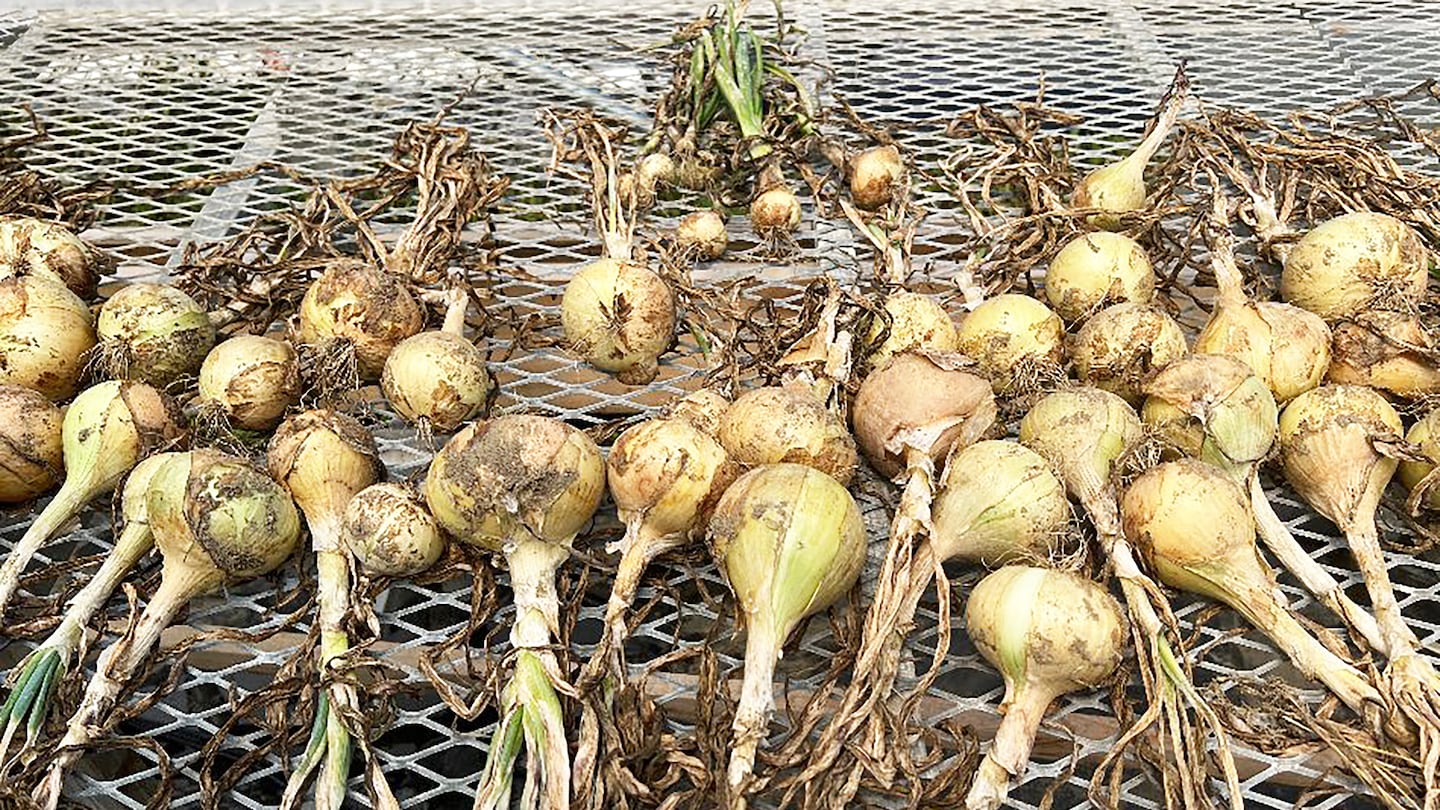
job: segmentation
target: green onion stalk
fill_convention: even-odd
[[[312,735],[282,798],[282,807],[297,807],[302,789],[312,773],[322,765],[315,790],[316,808],[336,810],[344,804],[351,759],[351,733],[346,719],[359,714],[359,700],[354,685],[336,675],[339,659],[350,649],[346,618],[350,611],[351,559],[343,540],[343,519],[348,502],[359,492],[382,478],[384,471],[372,436],[356,419],[331,410],[311,410],[289,418],[277,429],[267,449],[267,464],[273,477],[286,487],[305,516],[316,558],[318,617],[320,632],[318,667],[325,693],[318,702]],[[389,794],[377,767],[369,768],[370,783],[383,795]],[[367,744],[362,734],[358,742]]]

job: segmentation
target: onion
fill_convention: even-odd
[[[731,753],[727,779],[733,805],[743,805],[744,786],[753,770],[756,753],[774,710],[773,675],[785,641],[802,619],[827,608],[855,585],[863,566],[866,548],[864,525],[858,505],[841,484],[810,467],[789,463],[763,466],[742,475],[723,495],[709,524],[709,536],[717,560],[737,600],[747,635],[743,684],[732,727]]]
[[[891,357],[906,351],[953,352],[958,350],[957,330],[949,314],[933,298],[919,293],[902,291],[886,296],[884,307],[889,322],[878,318],[873,321],[868,334],[869,362],[877,368]]]
[[[1217,236],[1211,247],[1213,268],[1218,288],[1212,315],[1197,337],[1193,349],[1195,353],[1228,355],[1245,362],[1270,389],[1278,401],[1283,403],[1319,385],[1330,362],[1330,331],[1320,317],[1304,309],[1280,302],[1260,302],[1249,300],[1244,293],[1240,271],[1236,266],[1227,231]]]
[[[786,462],[803,464],[825,472],[844,485],[853,477],[858,460],[855,443],[840,418],[800,384],[756,388],[739,396],[724,413],[716,436],[733,460],[747,467]]]
[[[1133,303],[1120,303],[1102,310],[1086,321],[1077,334],[1070,351],[1078,375],[1083,382],[1119,395],[1132,404],[1138,404],[1142,398],[1140,385],[1152,372],[1183,356],[1187,349],[1184,333],[1172,318],[1157,308]]]
[[[0,383],[19,385],[36,390],[54,402],[67,399],[75,393],[95,340],[93,320],[84,302],[62,284],[35,276],[0,280]]]
[[[423,329],[423,311],[399,278],[357,260],[340,260],[331,264],[307,290],[300,307],[298,336],[301,343],[320,344],[342,339],[353,345],[359,374],[362,380],[379,379],[389,353],[400,342]]]
[[[1417,639],[1402,618],[1379,541],[1374,512],[1398,464],[1388,453],[1401,442],[1402,424],[1397,414],[1379,393],[1367,388],[1343,385],[1326,385],[1296,397],[1281,414],[1279,425],[1281,456],[1286,475],[1298,494],[1342,531],[1363,577],[1389,662],[1380,687],[1403,715],[1420,728],[1421,761],[1426,763],[1426,785],[1433,783],[1435,759],[1440,753],[1433,748],[1440,726],[1440,682],[1429,662],[1417,651]]]
[[[948,463],[933,508],[933,524],[929,544],[936,559],[965,561],[990,567],[1047,559],[1057,548],[1071,515],[1065,488],[1042,456],[1016,442],[991,440],[976,443],[957,452]]]
[[[1102,231],[1078,236],[1061,248],[1052,260],[1045,275],[1044,291],[1050,307],[1068,323],[1080,321],[1109,304],[1124,302],[1147,304],[1153,299],[1156,280],[1150,261],[1139,244],[1125,236]]]
[[[206,356],[214,345],[215,330],[205,310],[185,293],[166,284],[135,283],[123,288],[107,299],[100,309],[96,329],[104,369],[112,378],[139,380],[161,388],[198,372]]]
[[[394,348],[385,363],[380,385],[387,399],[399,414],[425,431],[451,432],[483,410],[491,389],[491,380],[487,371],[483,352],[464,336],[464,321],[468,300],[464,290],[455,290],[442,330],[424,332],[405,339]]]
[[[906,353],[894,356],[867,377],[856,396],[851,414],[859,447],[876,470],[891,480],[907,480],[918,470],[933,470],[936,460],[943,460],[954,448],[967,446],[981,437],[993,424],[997,411],[989,382],[937,357]]]
[[[1314,228],[1299,240],[1286,258],[1281,278],[1280,292],[1286,301],[1315,313],[1329,321],[1372,309],[1411,310],[1424,297],[1428,276],[1428,256],[1424,244],[1408,225],[1389,215],[1372,212],[1356,212],[1332,219]]]
[[[666,410],[667,416],[684,420],[710,436],[717,436],[723,415],[731,403],[723,394],[713,388],[704,388],[693,392],[673,402]]]
[[[892,200],[895,185],[904,174],[905,166],[898,149],[891,144],[869,148],[852,157],[846,165],[851,197],[859,208],[870,210],[881,208]]]
[[[1120,214],[1142,210],[1146,207],[1147,195],[1144,179],[1144,170],[1174,126],[1187,95],[1189,85],[1182,66],[1177,72],[1174,82],[1163,103],[1162,111],[1151,130],[1131,154],[1120,160],[1092,171],[1083,178],[1072,193],[1071,204],[1078,208],[1098,208],[1110,213],[1087,216],[1087,222],[1093,226],[1113,230],[1120,226]]]
[[[962,320],[957,332],[956,350],[977,361],[979,368],[999,393],[1030,389],[1034,380],[1053,379],[1061,376],[1060,369],[1064,356],[1064,324],[1052,310],[1037,299],[1021,294],[1004,294],[982,302]]]
[[[0,216],[0,279],[18,276],[40,277],[63,284],[78,296],[87,299],[94,296],[99,277],[106,263],[102,255],[81,240],[62,224],[21,216]]]
[[[425,482],[425,498],[438,523],[457,540],[505,556],[517,609],[509,640],[516,651],[513,674],[502,692],[501,720],[490,743],[490,753],[476,800],[476,808],[491,810],[509,807],[509,794],[522,731],[529,757],[527,796],[546,807],[568,807],[570,764],[562,710],[555,686],[568,690],[551,647],[551,638],[559,631],[559,604],[555,586],[555,570],[568,558],[573,540],[591,519],[603,494],[605,473],[600,451],[586,434],[556,419],[529,415],[507,415],[468,426],[453,437],[434,458]]]
[[[417,492],[410,486],[392,483],[377,483],[362,489],[351,498],[345,508],[341,531],[344,544],[356,560],[362,572],[370,576],[409,577],[425,572],[438,561],[445,549],[445,538]]]
[[[566,286],[562,301],[561,319],[566,339],[577,354],[596,368],[615,374],[617,380],[628,385],[640,385],[652,381],[658,373],[658,359],[673,342],[676,318],[674,297],[664,280],[645,266],[625,259],[602,258],[580,269]]]
[[[682,249],[690,251],[700,258],[713,260],[723,255],[728,247],[728,233],[725,220],[719,212],[707,209],[690,213],[681,218],[677,225],[676,234],[676,241]]]
[[[34,520],[0,567],[0,617],[18,588],[20,575],[37,549],[96,496],[111,492],[141,459],[155,451],[169,448],[183,440],[182,417],[167,396],[143,383],[109,381],[92,387],[78,395],[66,411],[61,432],[66,476],[61,488]]]
[[[1118,603],[1103,587],[1070,572],[1011,565],[988,575],[976,585],[966,605],[966,629],[979,651],[1003,676],[1006,690],[1000,709],[1003,717],[964,803],[967,810],[990,810],[1004,805],[1011,780],[1024,773],[1035,736],[1050,704],[1063,694],[1096,688],[1112,678],[1122,660],[1127,628]]]
[[[39,392],[19,386],[0,384],[0,504],[18,504],[30,501],[52,488],[63,476],[62,412]]]
[[[1373,310],[1356,314],[1336,324],[1332,336],[1332,358],[1326,377],[1329,382],[1370,386],[1406,398],[1414,398],[1440,393],[1440,370],[1435,366],[1440,354],[1433,339],[1416,316],[1383,310]]]
[[[1228,475],[1210,465],[1190,459],[1162,464],[1143,473],[1127,490],[1122,501],[1124,534],[1146,554],[1163,583],[1214,599],[1232,607],[1266,635],[1307,676],[1322,683],[1377,731],[1385,702],[1361,672],[1324,647],[1287,611],[1273,572],[1261,558],[1254,541],[1254,525],[1244,492]]]
[[[37,743],[51,700],[68,672],[72,658],[80,649],[89,622],[100,610],[138,560],[153,547],[153,536],[149,526],[147,501],[149,485],[156,471],[169,462],[176,453],[157,453],[139,462],[126,478],[122,499],[123,529],[99,568],[70,601],[60,622],[47,638],[22,660],[13,671],[10,697],[0,709],[0,717],[5,723],[4,735],[0,742],[0,762],[4,759],[15,732],[23,722],[26,727],[25,750]]]
[[[660,153],[652,153],[644,157],[638,162],[634,173],[622,173],[619,178],[620,197],[627,201],[634,194],[634,206],[643,209],[650,208],[656,200],[656,192],[661,184],[673,182],[676,177],[677,168],[674,161],[670,156]]]
[[[309,410],[282,422],[269,443],[266,461],[271,475],[287,489],[306,518],[317,565],[317,600],[320,637],[318,668],[322,679],[327,677],[336,660],[350,648],[344,619],[350,607],[351,567],[343,536],[344,511],[355,494],[382,478],[384,471],[372,436],[356,419],[331,410]],[[342,720],[342,713],[359,710],[354,684],[338,682],[330,684],[326,699],[317,710],[312,738],[323,741],[308,748],[301,764],[294,771],[285,793],[285,804],[293,801],[315,767],[323,761],[316,792],[316,807],[337,810],[344,802],[350,759],[349,731]]]
[[[1432,484],[1433,479],[1427,481],[1440,461],[1440,409],[1429,411],[1412,426],[1406,436],[1406,441],[1417,450],[1423,460],[1402,460],[1398,467],[1398,475],[1405,488],[1411,492],[1409,507],[1412,514],[1416,513],[1421,505],[1433,509],[1440,509],[1440,492]]]
[[[776,165],[772,164],[762,170],[757,180],[757,193],[750,205],[749,211],[752,229],[762,238],[769,239],[793,233],[800,223],[802,215],[800,202]]]
[[[281,487],[251,463],[210,451],[174,454],[153,473],[146,497],[147,514],[156,547],[164,558],[161,583],[133,629],[104,651],[78,708],[67,724],[68,730],[36,798],[44,806],[53,807],[58,800],[65,773],[80,755],[79,747],[98,738],[126,683],[135,675],[159,643],[162,632],[192,598],[229,584],[258,577],[275,570],[292,554],[300,538],[300,522],[293,503]]]
[[[235,427],[255,431],[267,431],[277,427],[288,409],[299,401],[300,393],[299,367],[296,352],[287,342],[254,335],[238,335],[222,342],[209,352],[200,368],[198,386],[201,403],[217,407]]]

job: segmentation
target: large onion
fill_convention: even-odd
[[[1101,231],[1078,236],[1061,248],[1052,260],[1045,275],[1044,290],[1049,306],[1066,321],[1072,323],[1082,320],[1108,304],[1127,302],[1147,304],[1153,299],[1156,280],[1151,263],[1141,246],[1126,236]]]
[[[602,258],[585,266],[567,283],[561,304],[561,319],[566,339],[576,353],[596,368],[613,373],[621,383],[637,385],[650,382],[658,373],[658,359],[673,342],[676,318],[674,297],[664,280],[644,265],[624,259]]]
[[[377,380],[382,373],[385,360],[399,342],[423,329],[423,311],[399,278],[360,261],[342,260],[331,264],[308,289],[301,303],[298,336],[301,343],[322,344],[332,340],[347,340],[353,345],[359,376],[364,380]]]
[[[1141,385],[1152,373],[1184,355],[1187,349],[1184,333],[1174,320],[1158,308],[1134,303],[1120,303],[1102,310],[1086,321],[1073,341],[1070,352],[1076,371],[1082,382],[1119,395],[1134,405],[1142,401]]]
[[[19,386],[0,384],[0,504],[14,504],[28,502],[52,488],[62,477],[64,466],[62,447],[62,412],[39,392]]]
[[[106,263],[102,255],[61,224],[22,216],[0,216],[0,279],[27,275],[46,278],[63,284],[78,296],[87,299],[95,294],[97,283]]]
[[[1059,377],[1064,354],[1064,324],[1054,311],[1037,299],[1022,294],[1004,294],[982,302],[961,321],[957,335],[957,347],[960,352],[973,359],[998,392],[1010,392],[1015,388],[1026,389],[1032,381]]]
[[[74,394],[96,339],[92,317],[84,302],[62,284],[36,275],[0,280],[0,382],[32,388],[53,401],[68,399]]]
[[[1424,297],[1428,276],[1428,254],[1418,235],[1405,223],[1389,215],[1372,212],[1356,212],[1334,218],[1312,229],[1297,243],[1286,258],[1279,288],[1285,300],[1319,315],[1329,321],[1370,309],[1410,310]]]
[[[214,344],[215,330],[205,310],[189,296],[173,286],[148,283],[134,283],[123,288],[107,299],[100,309],[96,330],[105,369],[112,378],[139,380],[161,388],[196,373]]]

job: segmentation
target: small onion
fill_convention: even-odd
[[[961,321],[957,334],[957,350],[976,360],[982,373],[992,382],[998,392],[1006,392],[1029,376],[1055,376],[1064,358],[1064,324],[1052,310],[1039,300],[1023,294],[1005,294],[983,301]]]
[[[214,344],[215,330],[205,310],[185,293],[169,285],[137,283],[123,288],[107,299],[100,309],[96,328],[102,359],[110,376],[117,379],[140,380],[161,388],[196,373]]]
[[[63,416],[60,409],[38,392],[19,386],[0,383],[0,503],[14,504],[28,502],[54,487],[60,481],[64,468],[62,433]]]
[[[1045,277],[1044,290],[1049,306],[1069,324],[1079,321],[1108,304],[1123,302],[1147,304],[1153,299],[1156,280],[1151,263],[1142,247],[1129,237],[1102,231],[1078,236],[1061,248],[1049,265]]]
[[[420,496],[409,486],[393,483],[379,483],[370,485],[356,493],[345,506],[342,533],[345,544],[365,574],[395,577],[408,577],[424,572],[438,561],[445,549],[445,538]]]
[[[358,371],[362,380],[376,380],[381,376],[385,360],[393,348],[404,339],[420,332],[423,327],[423,311],[400,279],[360,261],[342,260],[331,264],[308,289],[301,303],[298,336],[302,343],[320,344],[339,339],[348,340],[354,347]]]
[[[777,166],[772,164],[762,170],[757,180],[757,193],[750,206],[751,228],[762,238],[771,239],[782,234],[792,233],[798,226],[801,220],[802,212],[799,200],[788,184]]]
[[[1326,380],[1335,383],[1365,385],[1392,393],[1405,398],[1414,398],[1440,393],[1440,371],[1435,364],[1440,354],[1431,336],[1416,316],[1385,310],[1361,312],[1335,324],[1332,334],[1331,359]]]
[[[803,464],[825,472],[843,484],[848,483],[854,473],[858,461],[855,442],[841,420],[809,391],[797,386],[773,386],[750,390],[736,399],[722,417],[717,437],[733,460],[743,465],[754,466],[787,462]]]
[[[1411,310],[1424,296],[1428,278],[1428,253],[1418,235],[1405,223],[1388,215],[1372,212],[1355,212],[1332,219],[1314,228],[1299,240],[1286,258],[1280,285],[1281,295],[1287,301],[1317,314],[1329,321],[1372,309]]]
[[[91,314],[84,302],[62,284],[35,275],[0,280],[0,383],[19,385],[36,390],[53,401],[68,399],[74,394],[96,339]]]
[[[63,284],[83,300],[94,296],[99,278],[105,263],[101,255],[61,224],[22,216],[0,216],[0,279],[27,275],[46,278]]]
[[[875,210],[889,203],[894,193],[894,187],[904,173],[905,167],[898,149],[891,144],[866,149],[849,160],[847,168],[851,196],[857,206],[867,210]]]
[[[299,401],[300,391],[299,367],[296,351],[286,342],[262,336],[238,335],[221,343],[209,352],[200,368],[198,387],[201,402],[217,405],[235,427],[255,431],[270,431],[283,420],[285,412]]]
[[[408,337],[393,349],[385,364],[380,384],[388,400],[398,413],[424,430],[434,429],[447,434],[482,411],[492,388],[482,351],[464,336],[464,322],[469,299],[463,289],[452,290],[452,298],[442,329]]]
[[[1144,170],[1161,146],[1175,124],[1188,92],[1188,82],[1182,66],[1165,101],[1165,105],[1151,130],[1133,152],[1120,160],[1091,171],[1075,186],[1071,201],[1074,206],[1084,208],[1098,208],[1108,213],[1092,215],[1086,219],[1091,226],[1113,230],[1120,226],[1120,214],[1143,210],[1147,202],[1147,193],[1144,181]]]
[[[883,305],[889,321],[887,332],[884,320],[877,318],[872,322],[867,339],[870,363],[877,367],[893,356],[908,351],[953,352],[958,350],[957,330],[951,317],[935,299],[924,294],[912,292],[897,292],[886,297]]]
[[[728,233],[725,220],[719,212],[712,210],[700,210],[686,215],[678,222],[676,230],[676,240],[682,249],[689,250],[702,259],[716,259],[724,254],[728,246]]]
[[[1187,348],[1183,331],[1172,318],[1157,308],[1136,303],[1120,303],[1102,310],[1086,321],[1076,336],[1071,347],[1071,356],[1078,376],[1085,383],[1121,396],[1133,405],[1142,401],[1141,385],[1152,372],[1185,355]]]
[[[637,386],[651,381],[658,375],[658,359],[674,340],[676,314],[673,294],[663,279],[643,265],[613,258],[602,258],[587,265],[573,276],[566,286],[562,300],[561,320],[566,340],[583,359],[597,368],[615,374],[617,381]]]

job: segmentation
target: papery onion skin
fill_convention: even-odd
[[[1409,399],[1440,393],[1440,371],[1434,363],[1440,352],[1417,316],[1383,310],[1372,310],[1335,323],[1332,334],[1331,360],[1326,377],[1329,382],[1369,386]]]
[[[38,392],[21,386],[0,384],[0,503],[12,504],[27,503],[60,483],[64,468],[62,433],[63,416],[60,409]]]
[[[318,279],[310,285],[301,303],[298,336],[301,343],[318,345],[334,339],[347,339],[353,344],[359,373],[362,380],[373,381],[379,378],[390,351],[404,339],[420,332],[424,325],[422,309],[399,278],[357,260],[341,260],[330,264]]]
[[[410,487],[395,483],[378,483],[361,490],[346,504],[343,525],[344,543],[365,574],[395,577],[409,577],[425,572],[437,562],[445,550],[445,537],[419,495]]]
[[[856,396],[851,414],[858,445],[876,470],[893,481],[907,469],[906,448],[922,449],[933,460],[942,460],[953,447],[969,444],[993,424],[996,414],[994,397],[988,380],[967,371],[943,367],[924,355],[904,353],[892,357],[868,376]]]
[[[703,210],[690,213],[681,218],[676,229],[676,241],[682,248],[691,250],[700,258],[713,260],[722,256],[728,247],[728,232],[724,218],[715,210]]]
[[[1119,395],[1134,406],[1142,401],[1141,385],[1150,374],[1186,354],[1187,348],[1184,333],[1174,319],[1155,307],[1132,303],[1120,303],[1102,310],[1087,320],[1076,336],[1070,348],[1071,359],[1082,382]]]
[[[386,361],[381,379],[381,387],[387,399],[400,415],[413,424],[424,418],[435,431],[449,434],[484,410],[491,388],[491,379],[486,368],[484,354],[475,344],[463,337],[446,331],[427,331],[407,338],[394,348]]]
[[[751,390],[737,397],[722,417],[717,437],[733,459],[742,465],[753,466],[786,462],[805,464],[828,474],[844,485],[853,477],[858,461],[856,445],[845,425],[810,392],[798,387],[775,386]]]
[[[1044,291],[1049,306],[1068,323],[1078,322],[1108,304],[1127,302],[1147,304],[1154,298],[1156,279],[1151,263],[1143,248],[1135,241],[1123,235],[1100,231],[1079,236],[1063,246],[1051,261],[1045,276]]]
[[[215,330],[206,312],[188,295],[173,286],[148,283],[133,283],[119,290],[102,304],[96,324],[96,333],[111,376],[120,379],[139,380],[163,388],[183,378],[195,375],[214,344]]]
[[[270,431],[282,421],[287,410],[300,400],[300,383],[298,358],[295,351],[287,342],[261,336],[237,335],[219,344],[211,350],[200,367],[198,389],[201,401],[217,404],[235,427],[255,431]]]
[[[95,294],[98,281],[106,263],[100,254],[60,223],[21,216],[0,216],[0,279],[28,275],[46,278],[63,284],[82,299],[92,298]]]
[[[984,300],[962,320],[957,331],[957,351],[976,360],[982,373],[989,378],[999,393],[1009,391],[1016,380],[1016,372],[1028,368],[1036,372],[1048,368],[1059,369],[1064,357],[1064,324],[1060,317],[1042,302],[1027,295],[1010,293]]]
[[[639,385],[652,381],[658,375],[658,359],[674,340],[676,314],[673,294],[662,278],[641,264],[612,258],[602,258],[585,266],[567,283],[561,302],[561,320],[566,340],[577,354],[596,368],[613,373],[622,384]]]
[[[712,437],[718,434],[720,424],[725,412],[731,403],[727,397],[713,388],[705,388],[690,393],[667,406],[665,412],[668,417],[683,419]]]
[[[608,487],[622,523],[639,525],[639,539],[646,542],[665,537],[687,538],[692,532],[704,526],[720,497],[739,474],[738,468],[717,440],[682,418],[648,420],[624,431],[613,444],[607,463]]]
[[[1380,490],[1396,469],[1397,461],[1373,450],[1372,439],[1401,437],[1403,422],[1383,396],[1366,387],[1345,385],[1325,385],[1297,397],[1281,413],[1279,423],[1283,466],[1292,485],[1319,512],[1343,530],[1352,525],[1358,512],[1365,511],[1364,502],[1378,498]]]
[[[1313,312],[1330,321],[1370,309],[1410,310],[1423,299],[1428,279],[1428,253],[1418,235],[1404,222],[1385,214],[1361,211],[1336,217],[1315,227],[1297,242],[1287,257],[1281,277],[1280,292],[1284,300]]]
[[[1057,391],[1039,400],[1021,420],[1019,434],[1021,442],[1048,460],[1070,492],[1083,502],[1098,496],[1108,484],[1114,461],[1130,447],[1143,438],[1144,428],[1135,412],[1122,397],[1093,387]]]
[[[888,333],[885,322],[878,318],[872,323],[867,340],[870,345],[869,362],[877,367],[893,356],[908,351],[953,352],[958,350],[957,330],[952,319],[940,304],[928,295],[908,291],[888,295],[884,302],[884,308],[889,317]]]
[[[0,280],[0,382],[32,388],[53,401],[63,401],[75,394],[87,360],[96,342],[93,320],[83,301],[61,283],[34,276]]]

